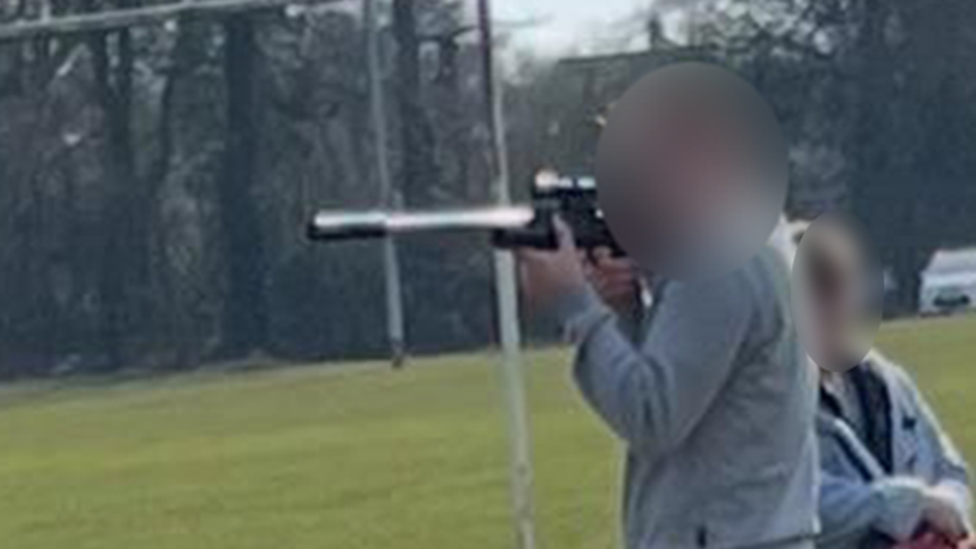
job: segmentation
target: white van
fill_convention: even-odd
[[[922,271],[919,301],[919,313],[924,314],[948,314],[976,308],[976,248],[964,248],[966,249],[939,250],[934,254],[927,267]]]

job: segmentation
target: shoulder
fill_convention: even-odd
[[[696,294],[726,293],[730,299],[743,301],[752,300],[762,297],[776,289],[788,288],[789,273],[783,258],[776,250],[769,246],[764,246],[764,248],[735,270],[719,275],[688,281],[671,280],[667,282],[667,293]]]
[[[747,279],[750,285],[756,292],[763,293],[775,292],[788,294],[791,275],[786,259],[780,252],[771,246],[766,245],[741,269],[742,275]]]
[[[780,323],[787,320],[790,300],[790,272],[783,255],[771,246],[766,246],[731,276],[730,285],[740,292],[743,300],[748,300],[751,308],[761,317]]]
[[[910,373],[899,364],[872,348],[865,361],[877,377],[885,384],[892,396],[902,402],[916,402],[921,398],[917,383]]]
[[[696,319],[701,322],[715,323],[724,321],[730,325],[750,325],[756,328],[748,337],[760,337],[779,326],[788,315],[789,287],[788,276],[781,267],[783,261],[780,255],[770,248],[757,254],[737,269],[721,275],[688,281],[668,281],[662,289],[658,314],[666,313]]]
[[[663,288],[662,304],[666,303],[672,306],[689,307],[701,306],[716,311],[727,309],[739,310],[752,308],[760,291],[756,278],[749,267],[743,267],[729,273],[692,280],[669,280]]]
[[[902,366],[881,353],[875,349],[871,349],[866,357],[865,362],[877,376],[881,378],[886,384],[902,387],[915,387],[915,381],[911,376]]]

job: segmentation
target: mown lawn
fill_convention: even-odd
[[[22,385],[0,389],[0,547],[13,549],[364,548],[429,549],[434,548],[507,549],[513,546],[508,503],[507,450],[495,358],[488,354],[427,359],[399,373],[377,365],[293,368],[233,375],[197,374],[162,380],[120,383],[99,387],[58,384]],[[615,443],[581,404],[567,379],[565,352],[549,351],[528,354],[540,541],[543,548],[615,548],[618,458]],[[881,347],[890,355],[913,366],[948,427],[969,456],[976,458],[976,417],[970,396],[976,394],[976,318],[889,323],[881,336]]]

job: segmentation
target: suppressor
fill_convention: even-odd
[[[499,206],[474,209],[399,212],[378,210],[357,212],[324,210],[316,213],[308,227],[308,235],[311,240],[332,241],[379,238],[403,234],[447,232],[485,232],[492,233],[514,231],[527,228],[533,221],[535,213],[531,207],[519,206]]]

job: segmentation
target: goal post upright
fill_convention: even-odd
[[[510,479],[514,526],[518,549],[532,549],[536,548],[530,429],[522,359],[515,258],[509,250],[494,250],[495,286],[498,330],[502,351],[501,377],[510,445]],[[494,196],[499,205],[509,205],[511,201],[509,173],[503,107],[503,87],[497,74],[498,64],[494,54],[494,41],[490,0],[477,0],[478,26],[480,31],[484,77],[484,92],[491,145]]]
[[[395,211],[402,208],[402,200],[399,191],[392,182],[387,146],[388,138],[388,130],[377,19],[377,0],[362,0],[369,81],[369,98],[377,165],[377,174],[380,186],[380,199],[382,207]],[[394,368],[400,368],[406,360],[404,317],[401,278],[396,243],[392,236],[387,236],[383,242],[384,279],[387,317],[387,331],[391,362]]]

